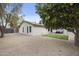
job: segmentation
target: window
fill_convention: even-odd
[[[27,27],[27,34],[28,32],[28,25]]]
[[[31,33],[31,26],[29,26],[29,29]]]

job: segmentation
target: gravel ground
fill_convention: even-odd
[[[5,34],[5,37],[4,38],[0,38],[0,56],[79,56],[79,47],[74,46],[73,42],[69,41],[59,40],[49,38],[42,36],[29,36],[16,33],[12,34]]]

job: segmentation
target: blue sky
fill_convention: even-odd
[[[25,16],[24,15],[24,20],[32,22],[36,22],[37,23],[41,20],[38,14],[36,14],[36,12],[35,3],[25,3],[27,4],[23,4],[22,8],[22,12]]]

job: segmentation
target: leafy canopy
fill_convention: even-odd
[[[17,23],[19,19],[19,15],[21,11],[22,4],[18,3],[0,3],[0,26],[2,23],[2,26],[6,27],[7,23],[10,23],[11,28],[12,27],[16,27],[18,23]]]
[[[42,19],[42,21],[46,28],[56,28],[54,29],[62,28],[66,28],[64,29],[71,28],[79,28],[79,4],[77,4],[71,3],[73,4],[67,3],[44,3],[40,4],[36,4],[36,13],[39,14],[39,15]]]

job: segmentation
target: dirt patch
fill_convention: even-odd
[[[6,56],[10,55],[8,56],[62,56],[60,55],[65,56],[76,56],[74,55],[79,56],[79,48],[74,46],[73,42],[61,40],[52,39],[42,36],[33,36],[23,35],[18,33],[14,33],[12,34],[5,34],[5,37],[4,38],[0,38],[0,55]]]

